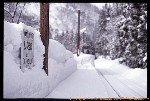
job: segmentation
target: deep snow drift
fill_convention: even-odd
[[[22,23],[17,24],[13,23],[9,23],[5,21],[4,22],[4,72],[4,80],[3,97],[6,98],[43,98],[49,94],[58,84],[76,70],[77,64],[75,60],[74,59],[73,55],[70,51],[66,50],[64,46],[58,42],[54,40],[49,39],[49,58],[48,63],[49,67],[48,68],[48,75],[49,73],[48,77],[43,69],[42,70],[43,64],[43,59],[44,47],[42,41],[41,43],[40,33],[32,28],[32,27],[27,26]],[[34,62],[35,66],[30,70],[28,70],[23,73],[20,68],[19,50],[21,42],[21,34],[23,30],[23,29],[27,29],[32,32],[34,33],[35,42],[34,43]]]

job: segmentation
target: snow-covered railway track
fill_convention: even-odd
[[[112,88],[118,96],[119,97],[129,97],[127,98],[137,97],[141,98],[146,97],[142,95],[144,94],[145,96],[145,93],[142,88],[141,88],[135,84],[127,81],[125,78],[121,79],[121,77],[119,78],[115,75],[116,73],[110,70],[108,73],[108,70],[98,69],[95,70],[99,73],[98,74],[102,76]]]
[[[124,84],[126,86],[138,95],[139,95],[140,98],[146,98],[145,94],[146,95],[147,95],[146,92],[147,91],[143,91],[145,90],[135,84],[131,82],[127,82],[129,81],[126,79],[122,80],[119,76],[117,79],[118,80],[121,82],[123,83],[121,84]]]
[[[110,83],[104,76],[98,69],[96,69],[97,73],[102,76],[105,80],[111,87],[118,96],[118,97],[122,97],[120,95],[114,88]]]
[[[139,97],[142,98],[140,97],[144,98],[145,97],[146,99],[147,93],[144,89],[145,88],[143,88],[132,81],[129,80],[120,75],[119,76],[117,75],[112,75],[112,77],[119,81],[121,82],[119,83],[121,83],[129,89],[130,89],[130,92],[132,90],[134,92],[131,92],[135,95],[137,96],[135,97]],[[117,73],[111,70],[106,70],[107,74],[110,72],[114,74],[118,74]]]

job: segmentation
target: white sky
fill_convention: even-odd
[[[40,7],[39,3],[30,3],[24,7],[28,10],[27,11],[26,13],[30,14],[33,15],[31,14],[39,15],[40,11],[39,13],[40,9],[39,5]],[[90,3],[96,6],[100,9],[102,9],[102,6],[106,4],[104,3]],[[56,4],[57,4],[57,3],[56,2]],[[60,4],[59,3],[59,5],[60,5]]]
[[[27,10],[26,14],[27,13],[29,15],[34,15],[34,14],[38,16],[40,15],[40,3],[28,3],[25,7]]]
[[[106,3],[90,3],[96,6],[100,9],[102,8],[102,6]]]
[[[104,3],[90,3],[96,6],[100,9],[102,9],[102,6],[106,4]],[[111,5],[113,3],[108,3]]]

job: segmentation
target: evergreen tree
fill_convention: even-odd
[[[123,60],[119,62],[122,63],[124,62],[127,65],[132,68],[146,68],[147,66],[147,4],[145,3],[116,3],[118,4],[113,4],[112,7],[105,5],[101,11],[100,9],[100,14],[99,18],[98,25],[95,29],[97,29],[96,36],[96,53],[98,53],[105,56],[108,55],[113,59],[119,58],[123,58]],[[110,15],[110,19],[109,21],[107,20],[109,13]]]
[[[110,19],[108,21],[108,18],[110,18],[110,7],[109,9],[110,5],[109,7],[106,3],[105,6],[104,5],[102,10],[100,10],[98,24],[98,30],[96,34],[95,50],[95,52],[101,54],[99,55],[104,55],[105,56],[109,54],[109,53],[106,46],[107,46],[108,41],[106,37],[108,33],[106,29],[106,26],[108,22]]]
[[[132,68],[146,68],[147,63],[144,61],[143,60],[144,57],[147,52],[147,31],[146,27],[147,23],[147,5],[143,3],[144,4],[138,3],[131,3],[124,5],[124,15],[125,19],[122,23],[121,21],[121,26],[119,26],[118,37],[120,42],[119,47],[121,47],[120,53],[120,57],[124,57],[127,65]]]

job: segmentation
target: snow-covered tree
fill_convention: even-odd
[[[106,4],[100,12],[99,23],[98,27],[97,25],[96,45],[96,52],[100,53],[102,55],[108,55],[113,59],[119,58],[123,58],[123,61],[119,62],[121,63],[123,62],[127,64],[129,67],[134,68],[146,68],[147,66],[147,41],[147,4],[143,3],[121,3],[117,4],[114,4],[110,10],[110,20],[108,21],[104,20],[106,19],[106,15],[108,10],[106,9],[107,5]],[[113,13],[113,17],[112,15]]]
[[[118,26],[119,28],[118,32],[118,36],[120,43],[119,47],[121,47],[121,50],[120,55],[125,58],[125,61],[127,65],[133,68],[144,68],[146,67],[146,63],[147,62],[143,61],[143,57],[144,59],[146,52],[147,54],[147,28],[146,30],[147,22],[147,4],[143,3],[129,3],[124,5],[124,21],[122,21],[120,26]]]
[[[96,35],[95,48],[96,53],[100,53],[98,54],[103,55],[105,56],[109,54],[109,51],[107,49],[108,38],[107,40],[108,31],[106,30],[106,26],[110,19],[107,18],[110,18],[110,6],[108,6],[107,2],[100,11],[99,16],[98,24],[96,29],[97,29]]]

